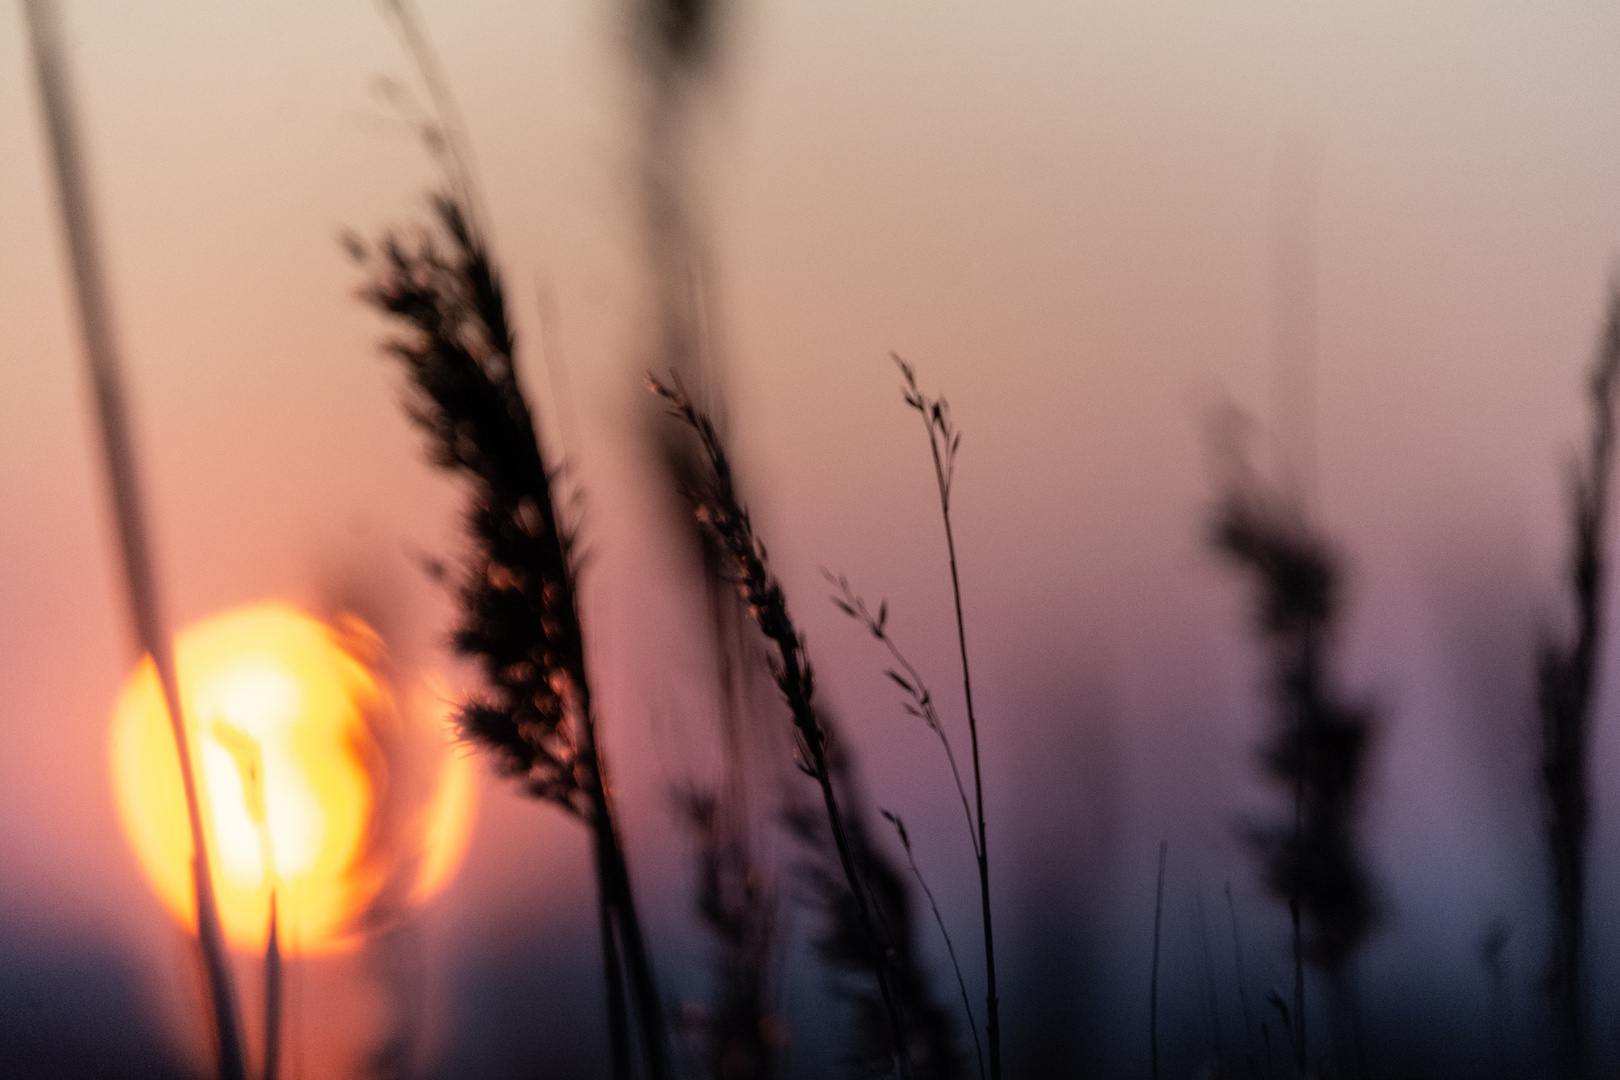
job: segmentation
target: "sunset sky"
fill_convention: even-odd
[[[1087,1008],[1124,1031],[1144,1014],[1156,845],[1170,842],[1167,956],[1192,971],[1194,897],[1214,905],[1230,880],[1251,935],[1257,986],[1284,971],[1283,923],[1235,836],[1241,816],[1276,809],[1251,753],[1265,730],[1245,590],[1203,543],[1212,490],[1202,435],[1209,410],[1228,398],[1254,413],[1267,466],[1288,208],[1314,197],[1317,290],[1316,509],[1351,566],[1342,677],[1384,710],[1367,831],[1390,918],[1365,958],[1374,1015],[1414,1015],[1461,1044],[1482,1020],[1452,1008],[1485,993],[1475,945],[1493,916],[1516,924],[1507,962],[1529,1002],[1545,944],[1530,722],[1535,630],[1561,620],[1564,470],[1586,428],[1581,390],[1620,241],[1620,10],[1593,3],[923,0],[735,3],[699,155],[731,429],[746,494],[810,644],[823,696],[858,749],[870,801],[905,814],[948,922],[973,941],[973,870],[939,747],[900,707],[873,642],[825,601],[824,566],[891,607],[891,627],[960,722],[949,586],[924,434],[900,398],[891,349],[914,361],[925,389],[947,394],[964,437],[953,502],[983,733],[1009,1016],[1033,1011],[1067,912],[1074,960],[1110,989]],[[168,615],[175,628],[239,604],[279,598],[322,614],[357,606],[387,640],[400,667],[471,686],[444,648],[454,608],[419,561],[458,554],[461,489],[428,466],[339,233],[377,234],[420,214],[435,167],[375,85],[416,76],[373,4],[80,1],[63,5]],[[584,607],[613,777],[661,974],[678,996],[701,997],[705,944],[690,914],[687,852],[671,821],[670,785],[712,771],[712,728],[691,697],[689,599],[671,580],[645,467],[646,295],[634,192],[634,100],[618,5],[597,1],[423,3],[423,16],[464,112],[519,333],[522,372],[552,447],[586,491]],[[0,967],[112,956],[182,1045],[192,1045],[189,956],[118,832],[105,748],[112,707],[133,659],[20,10],[4,4],[0,38]],[[488,773],[464,870],[424,920],[434,984],[450,1000],[519,987],[485,1013],[450,1005],[433,1037],[492,1076],[519,1067],[477,1043],[499,1019],[545,1012],[571,1040],[600,1022],[586,834],[549,808],[520,801]],[[1599,707],[1593,962],[1600,1016],[1620,1005],[1620,804],[1620,735],[1609,681]],[[788,999],[814,1031],[820,977],[807,962],[790,975]],[[1140,1068],[1133,1027],[1114,1059]],[[1191,988],[1165,1006],[1197,1021]],[[0,997],[0,1029],[23,1013]]]

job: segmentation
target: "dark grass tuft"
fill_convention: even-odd
[[[473,491],[466,524],[474,542],[461,581],[462,617],[453,637],[457,651],[479,661],[491,692],[460,710],[462,734],[494,753],[504,772],[520,780],[532,795],[588,818],[578,725],[570,710],[586,687],[583,639],[577,610],[572,538],[559,526],[552,497],[551,479],[513,364],[514,343],[497,274],[458,204],[445,195],[432,200],[440,235],[424,231],[411,242],[391,234],[372,252],[360,249],[373,276],[362,296],[410,329],[386,346],[411,376],[406,411],[427,437],[433,462],[470,480]]]
[[[695,406],[678,384],[669,387],[652,377],[649,390],[665,401],[672,413],[695,433],[710,474],[709,482],[690,492],[698,520],[711,530],[726,555],[729,568],[750,615],[774,649],[771,674],[791,712],[799,769],[818,782],[827,824],[842,870],[860,934],[852,946],[875,976],[888,1024],[890,1057],[902,1080],[913,1078],[909,1039],[896,987],[895,945],[885,928],[863,872],[857,822],[845,822],[833,770],[831,736],[814,704],[814,675],[803,641],[789,614],[783,590],[770,569],[765,546],[756,538],[748,512],[737,495],[729,459],[710,418]]]
[[[1247,574],[1253,583],[1256,630],[1268,657],[1273,730],[1260,755],[1265,774],[1292,797],[1291,814],[1282,820],[1248,825],[1245,835],[1259,857],[1264,884],[1289,908],[1294,940],[1295,982],[1290,1031],[1298,1070],[1307,1068],[1303,966],[1312,963],[1347,1000],[1350,961],[1377,922],[1379,911],[1374,885],[1358,845],[1359,810],[1376,720],[1370,705],[1348,699],[1333,683],[1328,669],[1339,612],[1339,559],[1294,503],[1266,487],[1250,473],[1236,448],[1232,450],[1231,473],[1215,509],[1210,536],[1214,548]]]
[[[432,198],[436,228],[421,229],[409,239],[391,233],[373,248],[351,239],[348,244],[372,276],[361,296],[405,327],[386,347],[409,374],[408,415],[427,436],[432,461],[468,480],[472,490],[466,522],[471,543],[461,581],[461,619],[453,638],[456,651],[480,663],[488,690],[463,706],[458,717],[463,736],[493,753],[501,771],[519,781],[530,796],[560,807],[590,826],[594,841],[615,1075],[627,1078],[630,1066],[623,986],[637,1006],[643,1061],[653,1080],[668,1076],[662,1011],[634,905],[629,877],[603,778],[575,584],[577,569],[573,537],[560,525],[550,473],[514,366],[514,341],[497,272],[467,206],[447,193]]]

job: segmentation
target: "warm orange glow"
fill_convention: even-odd
[[[280,603],[235,610],[197,624],[176,637],[176,661],[214,862],[214,875],[226,937],[239,948],[262,949],[267,934],[270,891],[275,889],[283,950],[323,953],[356,944],[362,921],[375,921],[389,889],[419,903],[446,884],[460,860],[471,819],[472,776],[465,755],[451,754],[438,716],[413,720],[401,713],[370,662],[377,639],[350,616],[339,631]],[[118,814],[139,862],[165,906],[192,926],[196,918],[189,869],[192,850],[173,738],[153,665],[148,659],[130,676],[116,705],[111,734],[112,771]]]

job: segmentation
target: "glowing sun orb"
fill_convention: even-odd
[[[283,951],[325,953],[357,945],[364,930],[424,900],[448,882],[461,858],[471,820],[472,775],[467,756],[453,753],[441,718],[398,708],[373,664],[381,644],[359,620],[346,616],[335,629],[286,605],[270,603],[236,609],[195,624],[176,636],[176,665],[194,759],[224,933],[231,945],[262,950],[267,939],[270,897],[275,891],[279,938]],[[110,740],[112,778],[119,820],[143,871],[165,906],[184,924],[195,927],[190,832],[172,731],[154,666],[148,657],[128,679],[114,710]]]

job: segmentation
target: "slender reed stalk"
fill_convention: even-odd
[[[1257,1072],[1258,1049],[1255,1040],[1245,978],[1241,933],[1230,881],[1226,881],[1224,890],[1230,917],[1234,954],[1234,966],[1237,989],[1249,1051],[1249,1070],[1251,1075]]]
[[[1271,988],[1267,995],[1267,1001],[1278,1014],[1285,1035],[1288,1041],[1288,1048],[1295,1071],[1294,1074],[1298,1080],[1304,1080],[1306,1074],[1304,1069],[1302,1047],[1299,1041],[1300,1035],[1287,1002],[1277,990]],[[1263,1022],[1262,1030],[1266,1037],[1266,1045],[1269,1067],[1271,1063],[1272,1053],[1268,1027]]]
[[[1505,1080],[1510,1074],[1510,1054],[1508,1040],[1508,1019],[1509,1015],[1508,976],[1504,955],[1514,929],[1506,919],[1498,917],[1489,921],[1482,931],[1478,942],[1479,958],[1485,973],[1489,989],[1488,1020],[1491,1056],[1495,1063],[1494,1073],[1498,1080]]]
[[[607,890],[598,886],[598,910],[609,1029],[610,1059],[614,1080],[629,1080],[633,1075],[630,1021],[622,964],[615,925],[615,911]],[[602,872],[599,859],[596,870],[600,879]]]
[[[1159,1080],[1158,995],[1164,886],[1167,855],[1167,841],[1162,841],[1159,847],[1150,984],[1150,1074],[1152,1080]]]
[[[991,1080],[1001,1080],[1000,1030],[984,802],[978,730],[974,707],[959,575],[950,510],[950,497],[955,455],[960,443],[960,432],[955,429],[944,397],[928,398],[918,390],[913,368],[897,355],[891,354],[905,380],[903,399],[922,416],[929,442],[947,545],[965,701],[970,736],[975,798],[977,843],[974,850],[978,864],[986,971],[987,1034]]]
[[[1580,1077],[1586,1068],[1586,1013],[1584,961],[1590,806],[1589,752],[1599,651],[1604,633],[1603,600],[1608,574],[1607,552],[1611,477],[1614,463],[1616,398],[1620,391],[1620,283],[1611,283],[1605,322],[1586,390],[1593,419],[1585,458],[1571,471],[1570,490],[1571,546],[1567,580],[1577,621],[1572,636],[1561,641],[1545,633],[1538,654],[1538,696],[1542,741],[1542,781],[1548,809],[1547,837],[1552,866],[1554,922],[1548,984],[1555,1015],[1557,1068],[1564,1078]]]
[[[103,456],[118,533],[131,620],[139,648],[153,660],[170,720],[181,776],[193,853],[192,878],[198,925],[198,942],[207,975],[221,1080],[244,1080],[245,1066],[235,997],[212,878],[207,832],[203,821],[192,749],[175,671],[172,642],[165,629],[155,571],[141,503],[139,475],[122,381],[110,300],[100,258],[62,35],[55,4],[48,0],[25,0],[24,9],[32,45],[38,91],[55,170],[56,190],[75,289],[88,372],[94,390]]]
[[[606,972],[621,964],[636,1013],[644,1066],[653,1080],[669,1076],[662,1008],[640,927],[599,750],[576,586],[577,569],[572,535],[559,525],[550,474],[513,362],[514,345],[498,275],[480,233],[468,225],[468,209],[449,194],[434,199],[439,235],[423,232],[413,246],[391,235],[373,249],[351,238],[350,251],[372,274],[362,297],[409,328],[387,348],[405,366],[414,390],[407,412],[428,437],[436,464],[465,476],[474,486],[468,525],[474,544],[462,590],[463,616],[454,640],[458,651],[481,661],[491,693],[464,705],[459,720],[464,736],[495,752],[501,767],[533,797],[554,804],[587,825],[592,835],[599,894],[617,948],[604,951]],[[610,1026],[620,1035],[618,981],[608,973]]]
[[[265,974],[265,1038],[263,1080],[277,1080],[279,1072],[281,1041],[283,988],[283,971],[279,937],[277,891],[273,886],[269,898],[269,918],[264,966]]]
[[[894,826],[906,855],[910,869],[924,893],[946,946],[955,976],[958,983],[968,1024],[974,1040],[977,1067],[981,1080],[985,1077],[985,1068],[983,1050],[964,978],[954,949],[954,945],[935,898],[919,868],[902,819],[897,815],[882,809],[881,814]]]
[[[874,911],[840,811],[828,759],[829,739],[813,704],[814,678],[802,639],[790,617],[781,587],[769,568],[766,551],[755,536],[748,513],[736,496],[729,460],[708,417],[699,411],[679,387],[669,387],[652,377],[649,388],[668,403],[671,413],[695,431],[713,475],[711,484],[696,496],[698,517],[715,533],[728,553],[753,618],[777,652],[773,675],[792,713],[800,768],[816,781],[821,791],[827,820],[871,955],[872,966],[890,1025],[896,1069],[903,1080],[911,1080],[913,1073],[905,1026],[892,983],[892,947]]]
[[[1210,947],[1204,906],[1201,893],[1195,891],[1196,933],[1206,985],[1207,1005],[1217,1074],[1223,1073],[1225,1068],[1225,1051],[1219,1012],[1219,999]]]
[[[215,739],[233,758],[240,776],[246,809],[258,837],[262,877],[269,894],[266,944],[264,958],[264,1039],[262,1080],[276,1080],[279,1070],[282,994],[282,972],[277,909],[278,877],[276,872],[273,837],[269,826],[265,791],[263,753],[259,742],[245,732],[223,720],[215,720],[211,726]]]

